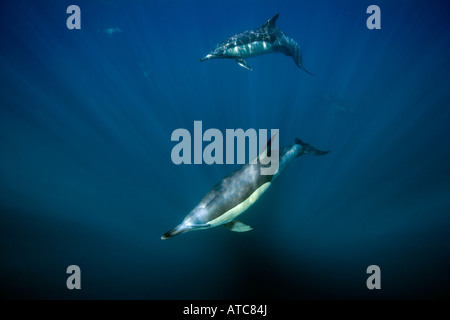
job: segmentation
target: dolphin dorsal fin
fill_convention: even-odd
[[[279,16],[278,12],[276,15],[275,15],[265,23],[260,27],[262,28],[276,28],[276,21]]]
[[[264,149],[259,155],[258,157],[254,159],[251,163],[255,163],[259,160],[260,162],[262,158],[263,159],[269,156],[269,152],[271,154],[272,143],[278,133],[279,132],[276,132],[267,143]]]

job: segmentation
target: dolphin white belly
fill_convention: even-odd
[[[230,56],[237,56],[243,58],[248,58],[253,57],[267,53],[272,52],[272,46],[273,45],[268,42],[264,41],[258,41],[250,43],[243,45],[239,45],[232,48],[226,50],[226,54]]]
[[[215,219],[208,222],[208,224],[212,227],[225,224],[234,220],[238,216],[244,212],[257,201],[268,188],[271,184],[271,182],[267,182],[262,185],[256,190],[244,201]]]

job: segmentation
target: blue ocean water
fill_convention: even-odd
[[[0,202],[1,216],[0,286],[2,298],[49,299],[229,299],[252,298],[304,299],[407,299],[448,297],[450,290],[450,146],[450,43],[448,1],[403,0],[237,1],[24,1],[3,1],[0,5]],[[330,153],[322,157],[303,156],[295,161],[241,220],[255,227],[251,232],[235,233],[222,228],[187,233],[162,242],[159,236],[179,223],[211,187],[237,165],[176,165],[171,162],[172,132],[179,127],[192,131],[194,122],[201,119],[204,128],[280,129],[280,145],[293,144],[295,136]],[[244,30],[258,27],[279,12],[278,26],[301,45],[304,66],[315,75],[309,75],[296,67],[292,59],[279,54],[266,55],[246,60],[254,71],[247,71],[230,60],[198,61],[222,40]],[[81,268],[81,290],[66,289],[66,267],[75,264]],[[381,9],[381,30],[370,30],[366,27],[367,7],[376,3]],[[66,8],[73,3],[81,8],[81,30],[68,30]],[[378,265],[381,270],[381,290],[367,290],[367,266]]]

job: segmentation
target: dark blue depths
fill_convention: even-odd
[[[394,298],[437,298],[449,296],[450,154],[450,67],[449,63],[450,41],[447,1],[375,1],[381,8],[381,30],[366,29],[366,9],[373,1],[314,1],[3,1],[0,7],[0,222],[0,287],[2,298],[51,299],[210,299],[257,298],[303,299]],[[210,188],[236,165],[174,165],[171,160],[171,133],[179,127],[192,131],[194,120],[201,120],[204,128],[276,128],[280,130],[280,145],[293,144],[295,136],[331,153],[323,157],[301,157],[287,169],[259,201],[242,216],[242,221],[255,227],[252,232],[234,233],[222,228],[193,232],[162,242],[159,236],[180,222]],[[247,59],[254,71],[247,71],[231,60],[198,61],[220,41],[239,32],[258,27],[279,11],[278,27],[300,44],[304,67],[314,73],[313,77],[298,69],[290,57],[276,54]],[[371,291],[366,288],[366,268],[373,264],[381,266],[382,290]],[[73,264],[81,267],[82,290],[66,289],[66,267]],[[81,9],[81,30],[66,29],[66,7],[76,3]]]

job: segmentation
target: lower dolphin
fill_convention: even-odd
[[[222,225],[232,231],[239,232],[251,231],[252,227],[241,222],[235,219],[255,203],[265,192],[284,169],[296,158],[304,154],[319,156],[327,154],[329,151],[321,151],[297,138],[294,145],[280,149],[278,171],[272,175],[264,175],[260,173],[264,166],[259,160],[242,166],[229,174],[221,181],[214,186],[211,191],[207,193],[197,206],[185,217],[181,224],[163,234],[164,235],[160,238],[164,240],[185,232],[210,228]],[[270,140],[267,149],[270,153]]]

